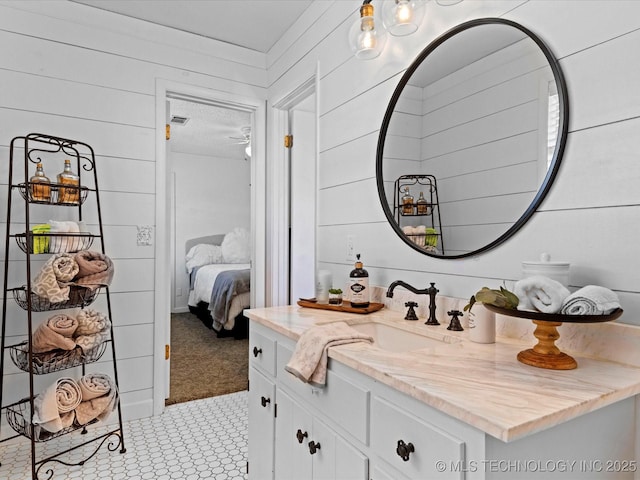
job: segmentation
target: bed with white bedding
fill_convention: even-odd
[[[190,311],[195,314],[208,326],[220,334],[233,331],[236,337],[240,328],[236,320],[245,320],[242,314],[243,310],[250,307],[250,263],[248,263],[248,232],[235,229],[227,234],[215,235],[190,239],[185,244],[185,262],[190,278],[190,287],[188,303]],[[226,259],[222,254],[223,250],[228,254]]]

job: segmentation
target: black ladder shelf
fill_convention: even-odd
[[[436,230],[435,234],[404,234],[414,243],[422,248],[429,248],[428,242],[425,243],[426,237],[434,235],[439,239],[440,254],[445,253],[439,202],[437,184],[435,176],[427,174],[409,174],[401,175],[394,183],[394,201],[393,210],[395,219],[397,224],[401,229],[406,226],[411,225],[411,217],[428,217],[428,222],[430,227]],[[414,188],[412,202],[403,201],[403,194],[406,188]],[[425,196],[426,203],[418,203],[418,198],[415,197],[415,190],[416,186]]]
[[[15,435],[2,435],[0,443],[22,436],[30,440],[31,479],[53,479],[55,464],[70,466],[82,465],[94,456],[105,444],[110,452],[126,453],[124,440],[109,285],[102,285],[98,288],[71,288],[68,300],[56,303],[32,293],[33,269],[46,257],[53,242],[67,242],[64,251],[70,253],[89,249],[96,239],[104,256],[105,250],[94,150],[86,143],[44,134],[33,133],[13,138],[10,145],[10,158],[8,168],[8,183],[0,361],[0,411],[14,431]],[[98,361],[107,349],[109,343],[112,355],[113,381],[116,391],[117,426],[109,427],[105,433],[94,433],[92,437],[87,426],[96,424],[97,418],[81,425],[76,421],[54,433],[43,435],[34,423],[34,400],[39,392],[34,384],[39,383],[42,375],[79,367],[84,377],[86,364]],[[44,362],[33,350],[34,313],[75,308],[85,309],[103,294],[105,298],[110,325],[108,339],[84,353],[80,347],[47,357]],[[36,223],[44,223],[57,212],[64,212],[66,217],[72,216],[79,222],[83,222],[83,205],[89,198],[95,205],[99,234],[86,233],[39,233],[32,230]],[[79,185],[59,184],[52,180],[44,196],[30,180],[37,163],[42,163],[50,173],[63,166],[62,159],[70,159],[79,177]],[[79,440],[55,454],[42,458],[38,457],[38,445],[77,431],[88,436],[86,441]],[[26,283],[20,287],[9,287],[9,279],[24,278],[15,273],[21,269],[26,273]],[[12,361],[22,372],[7,372],[4,358],[8,349]],[[11,324],[11,335],[28,340],[7,346],[7,324]],[[28,376],[28,397],[16,399],[16,390],[27,390],[21,381],[23,374]],[[13,213],[13,198],[16,191],[24,202],[23,215],[19,215],[18,205]],[[19,309],[7,308],[10,295],[26,316],[26,324],[18,318]],[[83,460],[72,462],[65,455],[83,447]],[[19,386],[5,392],[8,375]],[[20,177],[21,155],[24,160],[24,182],[13,180]],[[18,218],[12,222],[12,213]],[[42,248],[45,239],[47,247]]]

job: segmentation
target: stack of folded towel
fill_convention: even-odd
[[[111,259],[107,256],[99,252],[85,250],[75,254],[61,253],[53,255],[45,264],[32,282],[32,291],[37,295],[53,303],[57,303],[69,300],[70,287],[75,285],[94,290],[102,286],[109,285],[113,279],[114,269]]]
[[[532,310],[550,314],[559,313],[570,315],[600,315],[609,314],[621,307],[616,294],[608,288],[592,285],[586,286],[571,294],[568,289],[558,282],[547,277],[538,275],[519,280],[515,285],[514,292],[520,301],[517,308],[521,310]]]
[[[302,334],[298,341],[294,352],[289,362],[284,368],[304,382],[322,388],[326,382],[328,355],[328,348],[339,345],[356,342],[373,342],[372,337],[362,334],[348,325],[344,322],[333,322],[328,324],[311,327]]]
[[[102,313],[91,309],[84,309],[79,312],[76,318],[65,314],[56,314],[40,325],[34,330],[32,338],[32,351],[37,354],[61,350],[68,351],[80,346],[85,354],[109,339],[111,323],[108,317]]]
[[[48,388],[34,398],[34,407],[33,420],[35,438],[43,439],[73,425],[82,426],[95,419],[105,420],[117,406],[118,393],[115,384],[108,375],[101,373],[93,373],[82,376],[77,382],[71,378],[64,377],[59,379]]]

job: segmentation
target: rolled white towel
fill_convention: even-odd
[[[536,310],[545,313],[558,313],[561,309],[564,301],[570,294],[569,290],[560,283],[547,277],[538,275],[519,280],[514,287],[514,293],[519,299],[518,310]]]
[[[605,287],[593,285],[588,285],[578,290],[567,297],[564,301],[561,309],[561,313],[569,315],[604,315],[609,314],[620,307],[619,299],[616,293]]]

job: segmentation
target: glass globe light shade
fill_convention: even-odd
[[[404,36],[414,33],[420,26],[424,17],[425,4],[425,0],[388,0],[383,4],[382,13],[383,25],[390,34],[396,36]]]
[[[386,43],[386,34],[385,30],[377,26],[374,17],[373,5],[368,4],[362,6],[360,10],[361,15],[352,26],[349,32],[349,43],[354,54],[358,59],[365,60],[372,59],[378,57],[383,50]]]

